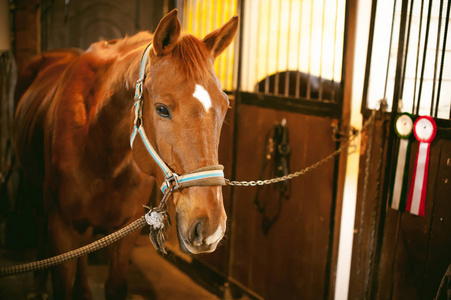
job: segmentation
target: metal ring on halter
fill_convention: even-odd
[[[179,187],[179,175],[175,173],[172,173],[172,176],[167,178],[165,178],[166,185],[173,191],[178,189]]]

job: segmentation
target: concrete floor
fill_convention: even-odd
[[[129,290],[127,299],[156,299],[161,300],[184,299],[209,300],[218,298],[197,284],[190,278],[156,253],[146,235],[141,235],[136,247],[133,252],[129,274]],[[33,278],[32,272],[9,277],[0,278],[0,299],[4,300],[27,299],[27,295],[31,290]],[[104,263],[99,265],[90,265],[89,270],[89,278],[93,299],[104,299],[103,287],[107,277],[107,267]],[[27,250],[21,251],[0,249],[0,266],[7,266],[25,263],[34,260],[34,251]],[[50,282],[49,285],[49,299],[52,299],[51,295]]]

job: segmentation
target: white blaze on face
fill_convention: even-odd
[[[198,84],[196,84],[194,94],[193,92],[193,97],[197,99],[203,106],[206,112],[207,111],[212,107],[212,102],[209,94],[204,87]]]

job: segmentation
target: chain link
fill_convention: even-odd
[[[289,180],[298,177],[307,173],[313,170],[327,162],[339,154],[351,144],[355,139],[358,136],[374,121],[375,114],[372,114],[364,124],[361,129],[362,130],[356,131],[355,129],[351,131],[349,138],[336,150],[324,158],[317,162],[301,170],[281,177],[277,177],[270,179],[261,180],[253,181],[237,181],[225,179],[226,184],[232,186],[245,186],[243,187],[260,185],[259,186],[272,184]]]

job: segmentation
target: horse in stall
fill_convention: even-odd
[[[236,16],[201,40],[189,34],[183,34],[175,9],[162,18],[154,34],[143,32],[123,39],[93,43],[87,51],[61,50],[41,54],[26,66],[18,82],[16,94],[18,101],[14,126],[14,141],[18,158],[26,174],[36,184],[42,187],[47,226],[44,245],[48,245],[47,251],[38,251],[40,256],[50,256],[66,252],[86,244],[90,240],[94,229],[112,232],[125,226],[145,214],[142,206],[148,203],[155,180],[159,185],[168,181],[157,160],[153,160],[148,150],[149,142],[169,170],[180,175],[204,167],[218,164],[218,147],[221,128],[230,103],[213,70],[213,61],[233,40],[239,23]],[[181,249],[192,254],[214,251],[225,233],[226,221],[221,185],[182,188],[175,191],[172,198],[176,213],[177,229]],[[54,299],[91,298],[87,280],[87,256],[51,269]],[[106,298],[125,298],[127,293],[127,273],[131,252],[139,232],[135,232],[109,247],[109,273],[105,288]],[[137,127],[133,102],[135,90],[134,82],[141,78],[142,106],[140,113],[140,128],[147,133],[146,139],[136,137],[130,145],[130,138]],[[45,292],[47,272],[36,272],[35,292]],[[144,63],[140,71],[141,58]]]

